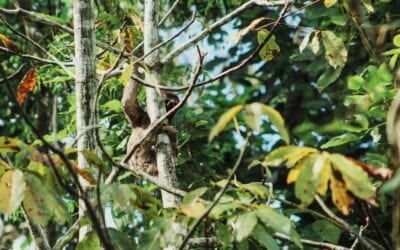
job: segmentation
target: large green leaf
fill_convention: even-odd
[[[286,146],[280,147],[274,150],[265,157],[263,162],[262,163],[263,166],[267,166],[274,167],[281,165],[283,162],[287,161],[287,165],[290,167],[294,166],[298,161],[302,159],[309,154],[312,153],[319,152],[316,149],[308,147],[302,147],[290,145]]]
[[[247,212],[249,213],[240,214],[237,218],[234,224],[235,234],[236,232],[236,240],[239,241],[239,242],[248,237],[257,223],[257,216],[255,212]]]
[[[272,124],[276,127],[281,135],[283,140],[289,145],[290,141],[289,135],[285,127],[284,119],[283,118],[279,112],[273,108],[267,105],[260,103],[256,102],[245,106],[247,107],[246,108],[246,112],[252,117],[253,123],[250,123],[250,125],[253,124],[252,128],[256,130],[259,130],[260,125],[262,121],[262,115],[266,115],[269,119]]]
[[[218,120],[217,124],[213,127],[212,128],[209,135],[209,140],[210,142],[223,131],[226,126],[244,107],[243,105],[238,105],[233,107],[226,112],[222,114]]]
[[[251,234],[251,238],[252,238],[258,242],[259,244],[269,250],[278,250],[280,249],[274,238],[260,225],[259,224],[255,226]]]
[[[303,162],[303,167],[302,167],[298,178],[295,185],[295,193],[296,197],[300,199],[305,206],[309,205],[313,200],[318,188],[319,184],[320,173],[327,159],[322,155],[313,154],[308,156]]]
[[[259,53],[260,57],[265,61],[271,61],[275,56],[279,54],[280,50],[280,48],[275,39],[275,35],[272,35],[268,41],[262,48]],[[269,31],[265,29],[258,31],[258,43],[261,44],[268,35],[269,33]]]
[[[256,210],[257,215],[259,219],[263,222],[265,226],[271,229],[275,232],[278,232],[286,235],[290,237],[296,245],[302,248],[302,244],[300,238],[300,237],[297,232],[293,229],[291,222],[287,217],[277,212],[273,209],[267,206],[263,205],[260,208]]]
[[[330,140],[322,145],[321,146],[322,149],[339,146],[350,142],[357,141],[359,140],[359,137],[351,133],[347,133],[345,134],[331,138]]]
[[[4,173],[0,180],[0,212],[7,214],[13,213],[19,206],[24,197],[25,185],[23,176],[24,176],[23,172],[17,169],[13,169],[15,170],[10,170]]]
[[[343,40],[338,37],[331,31],[323,31],[321,32],[322,36],[322,40],[326,51],[325,56],[325,57],[331,66],[335,68],[339,67],[343,68],[346,63],[348,54],[347,50],[344,45]]]
[[[66,206],[64,202],[58,194],[49,186],[44,183],[37,175],[30,173],[25,173],[25,177],[26,189],[25,196],[23,202],[24,207],[27,214],[36,222],[44,226],[48,223],[49,219],[52,217],[63,223],[65,222],[68,216]]]
[[[358,197],[365,200],[372,200],[375,198],[376,188],[372,184],[368,177],[368,174],[362,170],[362,169],[353,162],[342,155],[338,154],[330,154],[329,158],[333,165],[335,169],[337,169],[342,175],[347,188],[354,194]]]
[[[326,220],[318,220],[307,226],[306,227],[304,231],[304,237],[311,240],[321,241],[325,241],[333,244],[337,244],[339,240],[341,234],[341,230],[331,222]]]

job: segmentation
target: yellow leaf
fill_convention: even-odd
[[[336,4],[338,0],[324,0],[324,5],[328,8],[329,8]]]
[[[11,138],[3,136],[1,136],[0,139],[0,153],[17,152],[18,152],[20,143],[22,143],[17,139]]]
[[[266,167],[269,166],[274,167],[278,166],[284,162],[287,161],[287,165],[288,167],[292,167],[299,161],[311,153],[316,153],[319,151],[314,148],[306,147],[302,147],[290,145],[289,146],[285,146],[277,148],[267,155],[262,163],[262,165]]]
[[[323,196],[325,196],[328,188],[329,180],[331,178],[332,174],[331,164],[329,160],[325,160],[324,165],[320,173],[320,180],[317,192]],[[326,154],[325,152],[324,155]]]
[[[332,198],[333,202],[340,211],[345,215],[349,215],[349,209],[352,204],[353,204],[354,200],[354,199],[349,193],[348,195],[347,189],[344,182],[335,178],[332,174],[331,176],[330,181],[330,186],[332,193]]]
[[[287,184],[290,184],[296,182],[297,179],[303,166],[302,162],[301,164],[300,162],[296,167],[290,170],[287,177]]]
[[[185,204],[180,207],[180,211],[189,217],[198,218],[203,215],[204,212],[206,208],[205,207],[203,203],[199,202],[194,202],[196,203]]]
[[[223,131],[226,126],[244,107],[243,105],[237,105],[230,109],[226,112],[220,116],[216,125],[213,126],[210,132],[209,137],[209,142],[210,142]]]
[[[0,180],[0,212],[7,214],[13,213],[19,206],[24,196],[25,184],[23,176],[23,172],[17,169],[13,170],[10,170],[5,173]]]

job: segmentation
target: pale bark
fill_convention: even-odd
[[[83,135],[77,140],[78,160],[78,168],[85,168],[87,165],[83,153],[84,149],[93,150],[95,146],[95,135],[94,130],[90,130],[86,131],[86,128],[94,125],[95,117],[94,106],[94,102],[96,91],[96,64],[95,45],[96,43],[94,31],[94,16],[93,12],[94,6],[92,0],[74,0],[74,7],[73,11],[74,17],[74,29],[75,51],[76,77],[76,112],[77,134]],[[79,215],[83,216],[86,210],[84,202],[80,199],[79,206]],[[81,228],[79,234],[80,241],[89,229],[87,226]],[[79,180],[84,190],[88,189],[88,182],[80,176]],[[81,194],[85,196],[87,194]]]
[[[164,183],[172,187],[177,187],[178,185],[175,168],[175,161],[172,150],[170,139],[166,133],[160,132],[157,136],[156,146],[155,144],[158,173],[159,179]],[[144,53],[147,53],[158,44],[158,16],[159,0],[145,0],[144,31]],[[153,122],[166,113],[166,109],[164,100],[162,96],[160,96],[154,88],[146,88],[147,107],[147,111],[151,121]],[[146,80],[152,82],[156,81],[157,86],[160,82],[160,76],[161,68],[157,63],[159,59],[158,51],[155,51],[145,58],[145,63],[150,67],[150,72],[146,73]],[[162,195],[163,206],[166,208],[175,207],[180,204],[180,198],[163,190]]]

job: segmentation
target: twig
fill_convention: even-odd
[[[358,239],[359,239],[360,243],[367,249],[376,249],[376,245],[375,247],[370,244],[372,243],[369,242],[360,235],[355,231],[353,229],[348,223],[334,214],[328,207],[321,198],[317,195],[316,194],[315,199],[322,209],[330,218],[334,220],[340,224],[352,235]]]
[[[25,65],[23,63],[16,71],[5,79],[0,79],[0,84],[7,82],[5,81],[9,81],[11,80],[20,73]]]
[[[249,137],[250,135],[248,134],[246,141],[241,148],[240,151],[239,155],[236,161],[232,170],[227,179],[225,184],[218,194],[215,197],[213,201],[203,214],[198,218],[185,237],[182,242],[179,248],[179,250],[183,250],[187,244],[189,240],[194,233],[197,228],[200,224],[202,220],[206,218],[222,197],[228,188],[229,185],[239,167],[244,155],[246,147],[248,143]]]
[[[358,235],[361,237],[364,230],[368,227],[370,223],[369,221],[369,217],[366,217],[366,224],[361,226],[359,231]],[[355,249],[359,242],[359,240],[360,239],[356,238],[350,249],[353,250]]]
[[[305,239],[301,239],[301,242],[305,245],[307,245],[320,248],[322,249],[339,250],[350,250],[350,249],[345,247],[328,243],[315,241]],[[290,238],[290,237],[280,233],[274,233],[273,236],[278,239],[287,241],[292,242],[294,241]]]
[[[63,236],[58,239],[52,249],[55,250],[62,250],[65,245],[69,242],[70,242],[73,237],[79,229],[80,225],[80,221],[82,217],[80,218],[78,218],[68,230],[63,235]]]
[[[27,54],[21,54],[19,53],[4,47],[0,46],[0,51],[2,51],[7,52],[7,53],[16,55],[26,59],[34,60],[40,62],[48,64],[58,65],[58,63],[52,60],[50,60],[35,56]]]

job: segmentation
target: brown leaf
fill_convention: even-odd
[[[33,90],[34,87],[36,83],[36,70],[34,67],[27,72],[19,84],[17,92],[17,101],[19,105],[22,105],[24,103],[26,95]]]
[[[333,202],[340,211],[345,215],[349,215],[349,210],[350,206],[354,203],[354,198],[347,191],[347,189],[344,182],[331,175],[330,182],[330,186],[332,194],[332,198]]]
[[[0,40],[2,40],[2,44],[3,43],[5,47],[14,52],[19,53],[22,51],[15,45],[13,43],[9,38],[2,34],[0,34]]]
[[[347,158],[358,166],[360,167],[371,176],[381,180],[387,180],[391,178],[393,174],[392,170],[385,168],[379,168],[367,163],[356,160],[354,158],[348,157]]]
[[[124,40],[124,44],[125,48],[128,53],[131,53],[133,48],[133,42],[132,44],[133,38],[133,32],[130,27],[126,27],[124,30],[125,35]]]

